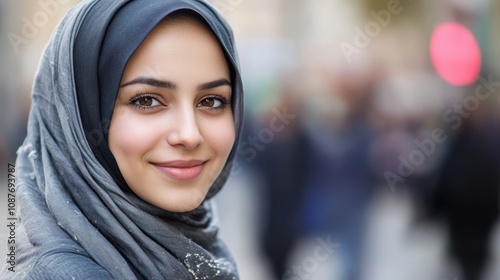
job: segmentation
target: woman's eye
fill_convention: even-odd
[[[217,108],[221,108],[221,107],[223,104],[224,103],[220,100],[216,98],[212,97],[208,98],[203,99],[200,103],[199,106],[204,107]]]
[[[156,98],[148,96],[141,96],[143,97],[139,97],[133,100],[132,103],[133,104],[141,108],[148,107],[155,107],[159,105],[160,105],[160,103]]]
[[[229,104],[230,104],[230,99],[228,99],[222,96],[218,95],[213,95],[215,96],[208,96],[204,98],[199,102],[197,106],[206,108],[210,110],[224,110],[225,107]]]

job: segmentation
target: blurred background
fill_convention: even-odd
[[[212,0],[232,25],[238,46],[246,96],[246,127],[234,172],[225,188],[217,198],[222,236],[236,257],[242,279],[278,280],[335,279],[357,280],[444,279],[489,280],[500,279],[500,227],[498,222],[500,192],[500,2],[492,0],[469,1],[465,0],[363,0],[351,1],[329,0]],[[0,224],[7,224],[6,177],[7,163],[15,161],[15,153],[24,138],[32,84],[41,53],[53,29],[65,12],[79,2],[74,0],[0,0],[0,64],[1,118],[0,159],[1,163]],[[6,226],[0,226],[0,256],[6,255]]]

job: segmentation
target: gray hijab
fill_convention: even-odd
[[[158,0],[90,0],[82,2],[65,16],[54,33],[42,57],[32,93],[32,102],[28,124],[28,135],[18,152],[17,165],[17,193],[16,272],[11,272],[4,265],[0,279],[238,279],[237,269],[226,247],[217,236],[218,227],[210,198],[218,192],[227,179],[237,148],[235,143],[224,168],[211,188],[206,199],[200,207],[188,213],[173,213],[158,208],[142,200],[129,190],[116,168],[114,160],[105,141],[92,141],[96,135],[106,140],[107,134],[106,119],[110,119],[119,81],[127,61],[148,33],[167,15],[178,10],[190,10],[201,16],[219,40],[231,69],[233,89],[232,107],[236,126],[236,144],[241,134],[243,107],[243,91],[231,29],[218,13],[206,1]],[[118,40],[131,41],[127,48],[115,48],[122,44]]]

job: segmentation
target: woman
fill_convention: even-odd
[[[4,267],[0,279],[238,279],[236,267],[225,245],[218,238],[211,200],[227,179],[236,150],[241,128],[243,111],[243,92],[231,30],[218,13],[205,1],[127,0],[111,1],[88,0],[83,2],[68,13],[58,27],[44,53],[33,90],[27,138],[18,152],[17,171],[18,225],[16,235],[16,262],[14,268]]]

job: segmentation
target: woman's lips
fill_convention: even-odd
[[[207,161],[193,160],[188,161],[184,161],[178,160],[180,161],[174,161],[158,163],[153,164],[157,169],[166,175],[172,178],[176,179],[185,180],[194,179],[200,175],[206,162]]]

